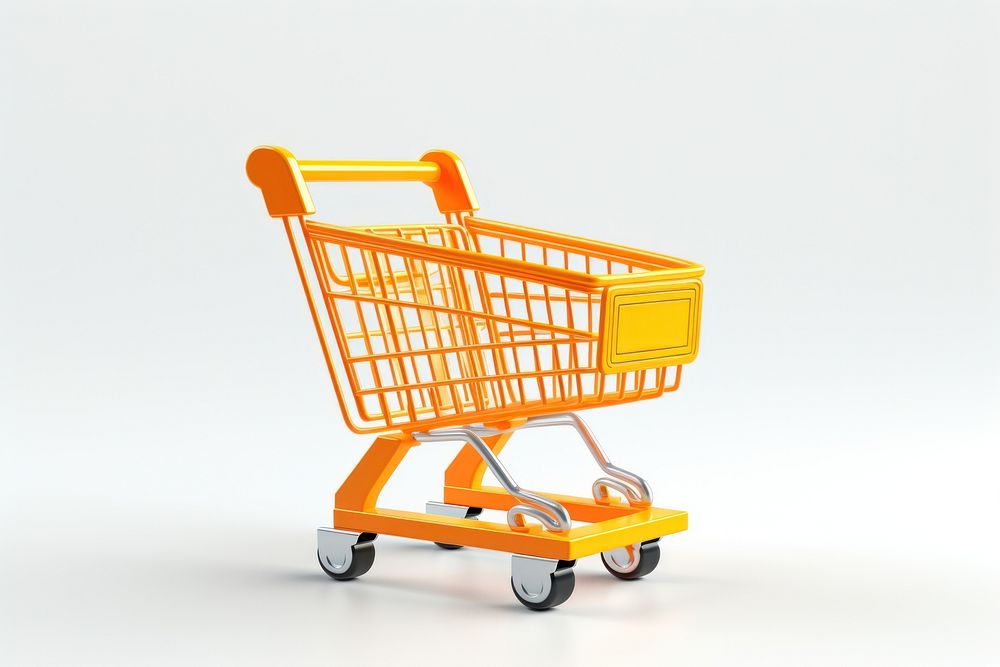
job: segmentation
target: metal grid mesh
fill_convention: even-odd
[[[349,230],[313,221],[299,220],[341,355],[345,379],[361,419],[368,424],[405,429],[449,424],[481,422],[513,415],[541,414],[655,397],[678,387],[679,366],[607,375],[597,368],[597,347],[603,289],[583,290],[552,280],[513,277],[500,266],[494,269],[470,266],[420,250],[434,245],[562,268],[582,273],[615,275],[659,268],[629,261],[610,253],[494,233],[449,216],[448,224],[368,227]],[[374,238],[392,237],[415,244],[378,244]]]

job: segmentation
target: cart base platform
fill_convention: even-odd
[[[573,528],[562,534],[547,532],[539,525],[532,525],[522,530],[511,529],[507,524],[389,509],[377,509],[369,511],[334,510],[334,527],[339,530],[382,534],[431,541],[451,545],[483,548],[550,559],[574,560],[625,546],[652,540],[688,529],[688,515],[684,511],[655,508],[636,510],[623,505],[600,506],[589,499],[545,494],[567,507],[573,519],[594,522]],[[514,500],[501,489],[446,489],[445,500],[451,504],[505,510],[514,504]]]

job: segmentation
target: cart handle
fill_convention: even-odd
[[[275,146],[262,146],[253,150],[247,159],[246,170],[250,181],[261,189],[269,214],[275,218],[313,214],[316,210],[305,182],[330,181],[420,181],[431,187],[441,213],[470,212],[479,208],[464,166],[458,156],[446,150],[432,150],[424,154],[420,161],[359,161],[297,160],[289,150]]]
[[[305,181],[418,181],[432,184],[440,179],[440,167],[436,162],[426,161],[343,161],[299,160],[298,165]]]

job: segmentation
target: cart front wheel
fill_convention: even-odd
[[[320,528],[317,557],[322,570],[330,577],[337,580],[351,580],[364,574],[374,565],[375,555],[374,539],[378,536],[372,533],[357,534]]]
[[[614,576],[624,580],[633,580],[646,576],[656,568],[660,559],[660,551],[657,538],[640,544],[634,544],[601,553],[602,562],[608,571]]]
[[[576,561],[553,560],[517,555],[512,557],[512,569],[511,586],[519,602],[528,608],[537,611],[547,610],[557,606],[569,599],[575,587],[575,575],[572,569]]]

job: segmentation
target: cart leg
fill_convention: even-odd
[[[337,527],[337,509],[369,511],[374,509],[380,492],[405,455],[416,442],[402,435],[388,435],[377,438],[336,494],[333,522]],[[331,577],[338,580],[354,579],[364,574],[372,567],[375,557],[374,541],[377,535],[370,532],[357,532],[321,527],[317,531],[317,557],[324,572]]]
[[[379,436],[373,443],[337,492],[335,498],[334,526],[336,527],[336,509],[342,509],[369,512],[375,509],[380,492],[409,450],[418,443],[410,437],[403,434]]]

